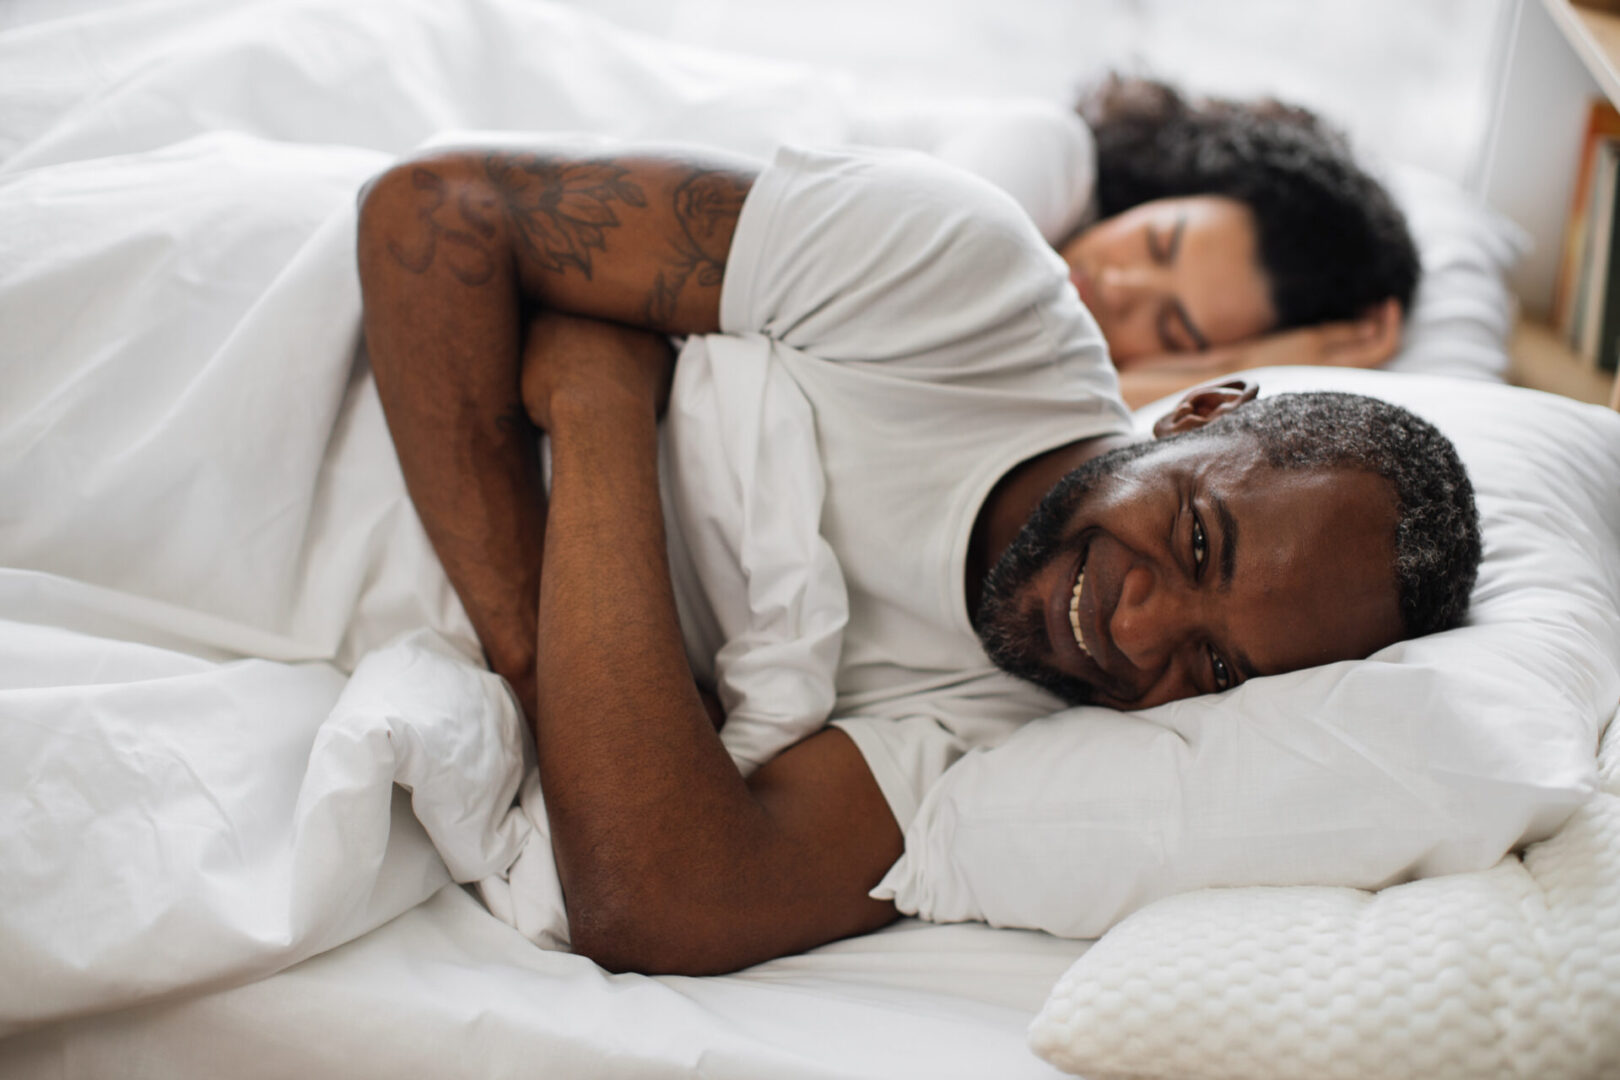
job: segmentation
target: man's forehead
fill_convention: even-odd
[[[1154,448],[1133,463],[1139,479],[1188,479],[1211,487],[1230,498],[1249,503],[1256,499],[1282,506],[1300,499],[1312,500],[1331,492],[1334,501],[1350,504],[1363,510],[1370,505],[1394,513],[1396,502],[1393,484],[1374,472],[1349,465],[1329,463],[1273,466],[1259,438],[1245,429],[1223,426],[1156,441]]]
[[[1267,466],[1265,452],[1258,438],[1241,429],[1223,426],[1212,430],[1199,430],[1155,441],[1151,450],[1138,459],[1138,465],[1147,470],[1216,470],[1229,473],[1242,473],[1252,468]]]

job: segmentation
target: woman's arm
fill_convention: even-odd
[[[1282,331],[1246,341],[1202,351],[1139,358],[1122,365],[1119,373],[1122,396],[1132,409],[1221,376],[1261,367],[1297,365],[1372,368],[1387,362],[1400,349],[1402,316],[1399,303],[1389,298],[1359,319]]]

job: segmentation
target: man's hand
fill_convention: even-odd
[[[552,408],[559,395],[623,394],[627,399],[649,402],[659,416],[667,405],[673,371],[674,351],[665,335],[606,322],[545,311],[529,321],[523,352],[521,385],[523,404],[531,421],[543,431],[552,428]]]

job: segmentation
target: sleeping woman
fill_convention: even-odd
[[[1230,371],[1276,364],[1315,364],[1374,367],[1395,355],[1421,267],[1401,212],[1386,189],[1355,162],[1344,138],[1308,110],[1268,100],[1249,102],[1189,98],[1163,82],[1115,75],[1084,95],[1075,109],[1085,126],[1048,114],[962,125],[927,149],[1002,186],[1025,206],[1070,267],[1072,279],[1109,343],[1127,402],[1134,407]]]

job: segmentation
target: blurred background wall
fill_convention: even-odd
[[[1035,95],[1067,101],[1082,82],[1108,67],[1153,72],[1198,90],[1238,95],[1269,93],[1315,107],[1340,122],[1362,148],[1430,168],[1465,184],[1472,181],[1487,121],[1500,31],[1511,0],[558,0],[646,33],[670,40],[842,68],[884,89],[970,95]],[[165,0],[0,0],[0,28],[138,2],[161,3]],[[287,0],[217,0],[223,4]]]
[[[1199,90],[1237,95],[1271,94],[1315,107],[1347,128],[1360,147],[1432,169],[1465,183],[1471,180],[1485,131],[1499,30],[1508,0],[563,0],[639,30],[676,41],[839,67],[888,89],[984,95],[1028,94],[1067,100],[1082,81],[1109,67],[1160,74]]]

